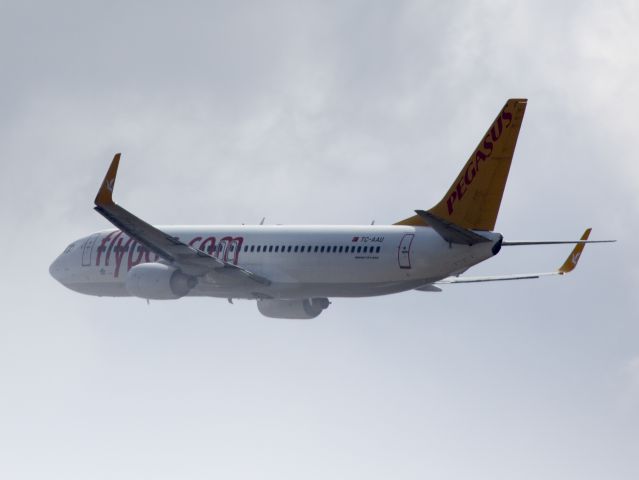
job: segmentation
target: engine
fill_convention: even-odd
[[[272,318],[295,319],[311,319],[316,317],[331,304],[327,298],[312,298],[310,299],[282,300],[263,299],[257,301],[257,306],[260,313],[265,316]]]
[[[131,295],[147,299],[176,299],[185,296],[197,283],[196,278],[185,274],[173,267],[160,263],[144,263],[131,268],[127,275],[125,285],[127,290]]]

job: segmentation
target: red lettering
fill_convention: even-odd
[[[107,253],[105,259],[105,266],[108,266],[111,253],[115,244],[116,240],[122,235],[122,231],[117,231],[117,234],[113,237],[107,250]]]
[[[458,201],[459,199],[460,201],[466,192],[466,186],[465,186],[463,178],[458,182],[456,189],[457,197]]]
[[[193,244],[198,241],[202,239],[202,237],[197,236],[199,237],[194,237],[189,243],[188,245],[192,247],[193,247]]]
[[[474,179],[477,171],[475,166],[473,164],[469,164],[466,169],[464,176],[464,181],[466,185],[470,185]]]
[[[141,263],[157,262],[160,258],[158,254],[151,251],[133,238],[124,235],[122,231],[112,231],[101,240],[101,246],[96,266],[104,258],[104,266],[108,266],[111,259],[111,252],[115,254],[113,277],[119,277],[124,263],[125,253],[127,258],[126,264],[126,271]],[[192,247],[199,243],[199,249],[214,255],[223,261],[238,264],[240,252],[244,241],[243,237],[226,236],[216,245],[216,237],[208,237],[203,240],[201,236],[196,236],[187,244]],[[106,250],[103,258],[101,254]]]
[[[484,140],[483,144],[483,148],[486,150],[487,150],[486,156],[490,156],[492,154],[493,148],[493,142],[490,141],[490,135],[487,135]]]
[[[211,255],[214,253],[215,248],[216,238],[211,236],[204,239],[200,245],[199,250],[203,251]]]
[[[512,114],[504,109],[502,112],[501,118],[504,120],[508,120],[508,124],[505,125],[505,128],[508,128],[512,120]]]
[[[453,205],[456,199],[457,194],[454,190],[449,197],[447,201],[447,203],[448,211],[449,215],[453,213]]]
[[[112,231],[107,235],[102,238],[100,245],[98,248],[98,250],[96,258],[96,266],[99,266],[102,254],[103,251],[107,249],[106,244],[108,241],[117,231]]]
[[[477,150],[475,156],[475,169],[476,173],[478,173],[480,168],[480,161],[484,161],[487,160],[488,156],[483,152],[481,150]]]
[[[134,240],[129,237],[123,246],[122,239],[120,239],[118,244],[115,250],[115,261],[116,263],[114,273],[114,277],[118,277],[124,255],[125,252],[130,245]]]
[[[133,242],[131,246],[130,246],[127,265],[127,271],[131,269],[132,267],[137,265],[141,263],[144,256],[144,249],[141,244],[138,244],[138,242]],[[133,261],[133,257],[137,248],[137,258]]]
[[[215,256],[225,262],[230,262],[236,265],[238,262],[240,250],[244,241],[243,237],[235,237],[228,236],[221,238],[218,244]],[[229,255],[232,254],[231,260],[229,260]]]
[[[502,119],[500,115],[497,119],[496,124],[493,124],[490,131],[492,140],[495,142],[500,138],[503,128]],[[495,131],[495,127],[497,127],[497,131]]]
[[[144,257],[144,263],[157,262],[159,258],[159,256],[158,255],[154,253],[155,257],[152,261],[150,257],[151,253],[148,249],[147,247],[143,247],[141,251],[141,253]]]

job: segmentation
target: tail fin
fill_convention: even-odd
[[[519,132],[527,103],[527,99],[509,99],[492,124],[446,194],[439,203],[427,212],[466,229],[490,231],[494,229],[511,163]],[[428,224],[422,216],[417,215],[396,223],[396,225],[406,225],[423,226]]]

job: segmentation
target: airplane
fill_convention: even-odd
[[[494,230],[519,132],[527,104],[527,99],[509,99],[501,110],[440,202],[428,210],[416,210],[414,215],[390,225],[288,225],[152,226],[114,202],[112,196],[121,155],[115,155],[96,196],[94,209],[117,228],[93,233],[71,243],[50,266],[50,274],[68,289],[88,295],[114,297],[132,296],[148,300],[166,300],[197,296],[255,300],[260,313],[270,318],[307,319],[318,317],[330,304],[329,298],[377,296],[407,291],[440,292],[444,285],[529,279],[567,274],[575,268],[586,243],[610,242],[615,240],[588,240],[591,229],[586,230],[580,240],[509,242]],[[463,275],[469,268],[498,254],[503,246],[542,245],[548,244],[575,244],[574,248],[562,266],[551,272],[479,277],[467,277]]]

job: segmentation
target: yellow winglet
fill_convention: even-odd
[[[112,196],[121,154],[120,153],[116,153],[107,172],[95,199],[95,204],[99,206],[102,205],[108,205],[113,204]]]
[[[563,274],[569,273],[576,267],[580,257],[586,244],[584,243],[578,243],[574,248],[562,266],[559,268],[558,273]],[[581,242],[587,240],[590,234],[592,229],[588,227],[585,231],[581,238]]]

